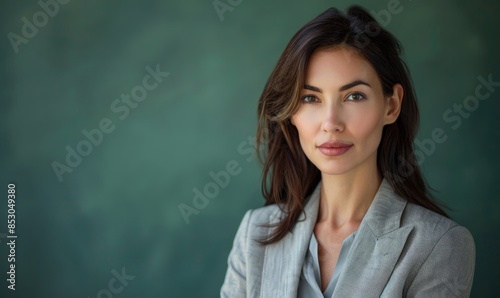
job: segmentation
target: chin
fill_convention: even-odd
[[[337,165],[328,165],[322,164],[321,166],[317,167],[323,175],[340,175],[345,174],[352,170],[352,168],[351,166],[343,165],[335,164]]]
[[[324,170],[326,171],[320,170],[322,175],[328,175],[332,176],[337,175],[342,175],[347,173],[350,171],[333,170]]]

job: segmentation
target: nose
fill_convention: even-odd
[[[340,107],[337,106],[333,104],[328,104],[330,105],[326,105],[325,110],[323,114],[323,118],[321,128],[323,131],[332,133],[333,132],[342,132],[344,129],[344,123],[341,118],[341,114]]]

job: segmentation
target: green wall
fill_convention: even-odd
[[[35,0],[24,1],[5,1],[1,10],[0,129],[0,199],[0,297],[109,297],[174,297],[217,297],[225,274],[227,257],[238,225],[245,211],[263,205],[260,189],[260,167],[252,151],[256,120],[256,104],[264,83],[287,42],[300,27],[330,6],[346,9],[350,1],[217,1],[236,4],[219,16],[212,1],[73,1],[48,8],[53,16],[47,16]],[[498,181],[500,90],[493,89],[487,99],[479,101],[473,112],[461,116],[452,109],[475,92],[480,76],[500,82],[498,1],[422,1],[400,0],[401,11],[386,19],[386,27],[402,41],[417,90],[421,111],[420,141],[431,137],[434,129],[441,128],[447,134],[447,141],[424,153],[423,172],[438,197],[451,208],[453,218],[470,229],[476,239],[477,261],[472,297],[491,297],[500,273],[499,241],[500,217]],[[10,181],[16,183],[16,292],[7,290],[7,185]],[[211,199],[185,221],[178,207],[193,207],[195,192],[215,181],[209,173],[231,170],[230,180],[225,187],[215,190]],[[391,1],[361,1],[367,8],[376,12],[386,9]],[[123,269],[128,276],[121,285],[112,281]],[[73,149],[87,156],[70,156]],[[24,21],[36,23],[32,29]],[[130,99],[131,91],[139,100]]]

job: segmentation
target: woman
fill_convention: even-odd
[[[444,211],[432,200],[417,164],[412,147],[419,121],[418,107],[408,71],[400,56],[402,50],[396,38],[384,29],[362,8],[353,5],[345,15],[332,7],[308,23],[293,36],[267,82],[259,102],[258,143],[266,145],[262,186],[267,206],[246,212],[237,233],[228,260],[229,265],[221,292],[223,297],[468,297],[471,289],[475,263],[475,243],[468,230],[449,219]]]

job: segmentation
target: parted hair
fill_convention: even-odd
[[[352,6],[344,13],[335,8],[328,9],[302,27],[291,39],[284,50],[266,83],[258,103],[257,148],[264,148],[258,155],[263,167],[262,180],[262,192],[265,199],[265,205],[278,204],[285,216],[275,227],[273,233],[267,238],[258,241],[264,245],[277,242],[293,229],[310,195],[321,179],[321,174],[318,168],[308,160],[301,147],[297,130],[290,120],[300,106],[300,92],[304,85],[305,74],[310,57],[315,50],[326,49],[346,48],[357,52],[371,64],[379,76],[384,94],[388,96],[392,95],[393,86],[398,83],[402,85],[404,92],[400,114],[395,122],[384,126],[381,140],[377,153],[377,168],[398,195],[410,202],[424,207],[442,215],[447,216],[434,200],[425,182],[414,154],[413,143],[419,124],[419,111],[409,71],[401,56],[403,49],[396,37],[386,30],[361,6]]]

